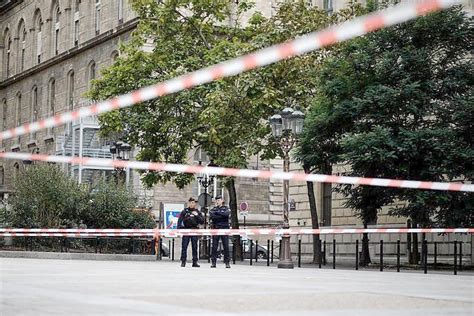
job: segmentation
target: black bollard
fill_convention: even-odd
[[[172,261],[176,260],[175,259],[175,240],[173,237],[172,242],[172,247],[171,251]]]
[[[151,242],[151,255],[155,255],[155,252],[156,240],[154,237]]]
[[[360,241],[356,240],[356,255],[355,253],[356,259],[356,264],[355,269],[358,270],[359,268],[359,254],[358,256],[359,250],[359,242]]]
[[[270,264],[270,240],[267,240],[267,255],[266,253],[267,261],[267,266],[271,265]]]
[[[462,271],[462,259],[463,255],[462,251],[463,241],[460,241],[459,244],[459,269],[457,270]]]
[[[323,263],[326,267],[327,262],[326,253],[326,240],[324,240],[323,246],[324,246],[323,251],[324,261],[323,259]]]
[[[457,275],[457,242],[455,239],[454,244],[454,275]]]
[[[380,271],[383,271],[383,240],[380,240]]]
[[[435,240],[434,245],[434,269],[438,268],[437,267],[437,243]]]
[[[428,257],[427,241],[425,238],[423,241],[423,250],[422,248],[423,254],[423,260],[424,274],[427,274],[427,255]]]
[[[273,263],[274,251],[274,242],[275,241],[271,240],[271,263]]]
[[[168,251],[169,251],[168,255],[168,259],[171,259],[171,246],[172,248],[171,242],[171,238],[168,242]]]
[[[244,260],[244,256],[245,252],[244,245],[243,241],[241,241],[241,259],[242,263]]]
[[[255,262],[259,261],[258,260],[258,240],[256,240],[255,243]]]
[[[211,237],[209,237],[208,242],[207,253],[208,263],[210,263],[211,259]]]
[[[333,269],[336,269],[336,241],[337,240],[333,239]]]
[[[320,270],[322,267],[323,253],[321,247],[321,241],[319,238],[318,242],[319,254],[319,261],[318,263]]]
[[[98,249],[99,237],[96,237],[95,240],[95,253],[98,253]]]
[[[253,265],[253,242],[254,241],[250,240],[250,265]]]
[[[400,239],[398,239],[397,242],[397,272],[400,272]]]
[[[232,253],[232,257],[233,263],[235,266],[236,260],[236,250],[235,243],[235,239],[234,237],[236,236],[232,236],[232,247],[233,245]]]
[[[298,242],[298,267],[301,268],[301,239],[299,239]]]

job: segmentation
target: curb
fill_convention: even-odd
[[[42,259],[48,259],[71,260],[88,260],[111,261],[156,261],[156,256],[152,255],[141,255],[119,254],[106,254],[84,253],[69,253],[47,252],[16,251],[0,251],[0,258],[19,258]]]

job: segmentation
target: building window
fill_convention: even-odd
[[[52,78],[49,83],[48,88],[48,116],[54,116],[55,112],[55,101],[56,103],[55,96],[55,80],[56,79]],[[53,131],[53,128],[51,127],[47,129],[47,135],[52,135]]]
[[[3,166],[0,166],[0,185],[3,186],[4,184],[5,177],[4,168]]]
[[[330,183],[322,183],[322,225],[325,226],[331,226],[332,201],[332,184]]]
[[[100,19],[101,5],[100,0],[96,0],[95,3],[95,31],[97,36],[100,32],[100,23],[101,23]]]
[[[333,13],[333,0],[324,0],[324,10],[326,10],[329,14]]]
[[[2,129],[3,131],[7,130],[7,103],[5,99],[4,99],[2,103]],[[5,141],[2,141],[2,147],[5,147]]]
[[[92,86],[92,80],[96,79],[96,65],[94,61],[92,61],[89,63],[88,72],[88,76],[87,80],[88,84],[88,89],[90,90]]]
[[[26,42],[26,35],[27,35],[23,20],[20,20],[20,22],[18,26],[17,35],[18,40],[17,45],[17,71],[18,73],[23,71],[24,69],[25,56]]]
[[[20,167],[18,163],[14,163],[14,168],[13,177],[15,178],[19,175]]]
[[[115,50],[111,53],[111,54],[110,58],[112,59],[112,63],[113,63],[117,60],[119,56],[119,52]]]
[[[77,46],[79,42],[79,25],[80,9],[80,5],[81,1],[80,0],[76,0],[75,2],[74,13],[73,22],[74,20],[74,46]]]
[[[16,108],[17,106],[16,113],[16,125],[18,128],[21,124],[21,115],[22,101],[22,97],[21,93],[18,93],[16,99]],[[21,136],[18,136],[17,139],[17,144],[20,144],[21,138]]]
[[[118,19],[119,23],[122,23],[123,21],[123,0],[118,0]]]
[[[59,53],[60,30],[60,9],[58,4],[54,10],[54,17],[53,22],[54,20],[53,29],[53,54],[56,55]]]
[[[36,65],[37,64],[41,63],[42,53],[42,26],[43,24],[40,11],[39,10],[36,12],[35,27],[35,46],[34,44],[35,52],[34,56],[35,60]]]
[[[5,58],[5,70],[6,78],[10,77],[10,66],[12,50],[12,42],[10,34],[7,33],[6,37],[5,38],[5,45],[6,49]]]
[[[34,86],[32,90],[31,99],[30,118],[30,122],[36,122],[38,119],[38,90],[37,86]],[[32,140],[36,139],[36,132],[34,132],[30,134],[30,140]]]
[[[67,84],[67,101],[68,109],[71,110],[74,108],[74,71],[71,70],[68,74],[67,79],[68,77]]]

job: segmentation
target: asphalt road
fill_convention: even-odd
[[[0,315],[214,315],[378,315],[474,315],[474,276],[468,275],[432,274],[367,271],[303,269],[283,270],[273,267],[237,265],[228,270],[221,263],[217,269],[210,269],[208,263],[202,263],[200,268],[192,268],[190,264],[185,268],[181,268],[178,262],[144,262],[28,259],[15,258],[0,258]]]

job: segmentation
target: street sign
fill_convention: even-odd
[[[212,197],[210,194],[206,193],[203,193],[199,195],[198,200],[198,204],[202,207],[207,207],[211,206],[212,202]]]
[[[164,228],[169,229],[175,229],[177,228],[177,224],[178,218],[180,214],[184,207],[184,205],[182,204],[169,203],[165,203],[163,207],[164,215]]]
[[[247,202],[241,202],[239,206],[240,214],[242,216],[247,216],[248,214],[249,206]]]

